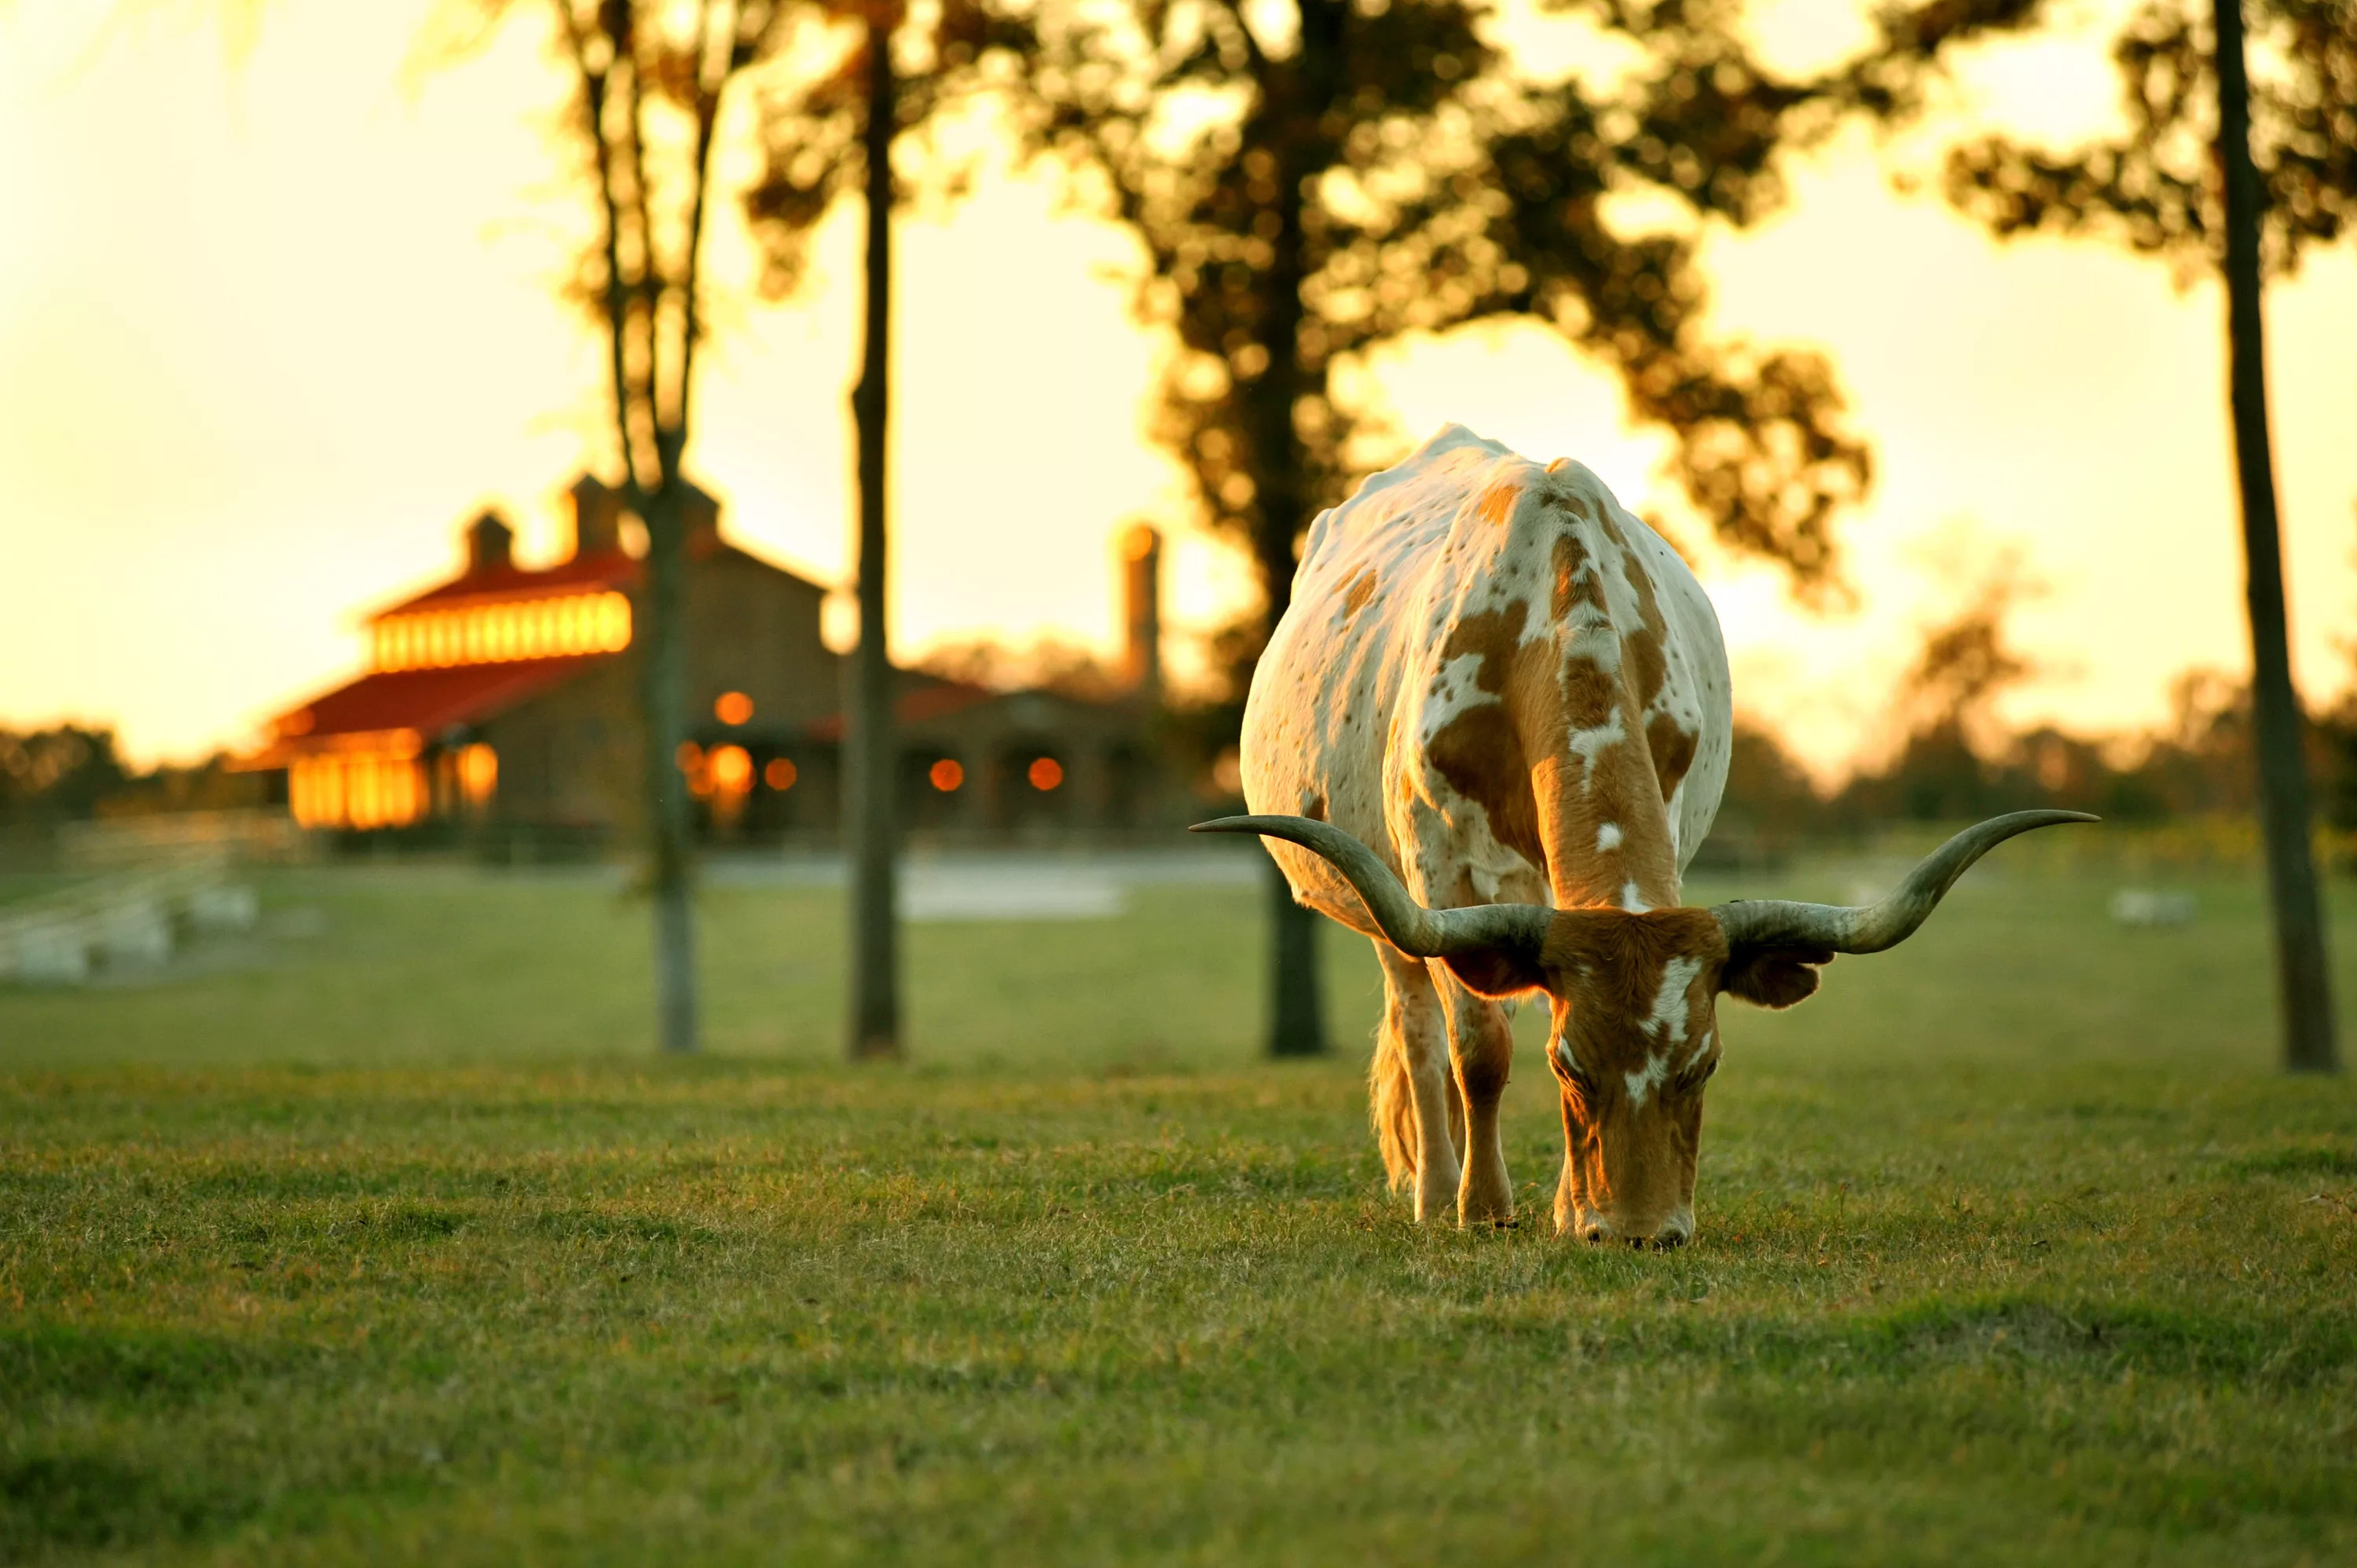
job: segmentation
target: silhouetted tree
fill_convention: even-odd
[[[839,8],[845,40],[831,67],[774,89],[763,99],[766,174],[748,199],[748,212],[767,246],[771,287],[787,293],[801,280],[810,234],[837,201],[856,192],[864,206],[862,371],[852,397],[857,444],[859,640],[851,661],[847,697],[845,820],[851,863],[851,975],[847,1050],[855,1059],[901,1055],[896,874],[894,674],[888,650],[888,446],[891,309],[891,215],[899,200],[892,150],[904,134],[928,125],[936,111],[987,84],[995,60],[1028,47],[1028,30],[1003,11],[971,0],[943,0],[928,9],[929,27],[911,27],[899,0]],[[904,49],[912,57],[905,72],[894,58]]]
[[[2246,69],[2243,0],[2217,0],[2207,18],[2177,0],[2147,0],[2115,45],[2127,127],[2120,137],[2058,155],[1994,135],[1955,148],[1947,163],[1950,198],[2003,235],[2045,229],[2104,235],[2176,262],[2182,281],[2216,263],[2226,285],[2229,383],[2246,564],[2246,603],[2254,650],[2254,700],[2260,811],[2266,848],[2287,1066],[2293,1070],[2335,1071],[2338,1055],[2323,921],[2309,838],[2311,811],[2300,706],[2290,679],[2277,510],[2267,424],[2261,301],[2262,265],[2289,271],[2306,245],[2339,239],[2357,211],[2357,9],[2343,0],[2254,0],[2256,31],[2271,64],[2255,89]],[[1937,0],[1886,21],[1886,49],[1871,72],[1891,112],[1921,108],[1921,77],[1957,43],[1988,32],[2026,28],[2045,19],[2043,5],[2015,0]]]
[[[598,219],[576,285],[606,335],[614,424],[625,503],[647,530],[643,616],[632,637],[642,674],[643,768],[660,1042],[666,1052],[694,1051],[698,1040],[698,1009],[692,881],[692,812],[687,782],[674,757],[687,736],[685,451],[691,438],[695,360],[705,331],[702,267],[717,125],[729,86],[780,52],[801,9],[760,0],[550,0],[557,53],[575,84],[567,126]],[[480,36],[524,6],[522,0],[476,0]]]
[[[61,725],[40,730],[19,732],[0,729],[0,823],[46,823],[88,817],[100,802],[123,789],[133,776],[121,758],[113,729]]]
[[[1710,338],[1704,328],[1699,222],[1752,223],[1781,203],[1779,155],[1822,131],[1850,101],[1847,80],[1780,81],[1745,46],[1738,0],[1576,0],[1559,9],[1632,50],[1639,64],[1608,81],[1527,82],[1480,36],[1485,7],[1458,0],[1132,0],[1050,12],[1029,83],[1036,139],[1069,160],[1092,199],[1140,237],[1148,261],[1138,307],[1179,340],[1160,395],[1157,432],[1188,467],[1206,515],[1249,548],[1263,598],[1260,642],[1286,609],[1301,532],[1369,464],[1368,408],[1352,402],[1339,376],[1383,344],[1491,317],[1534,316],[1620,375],[1633,414],[1673,434],[1672,470],[1724,542],[1782,562],[1803,586],[1824,586],[1833,573],[1832,514],[1867,486],[1867,448],[1841,427],[1835,379],[1821,358]],[[1312,948],[1313,920],[1275,879],[1270,1051],[1282,1055],[1323,1049]],[[1610,211],[1610,198],[1640,192],[1669,198],[1693,222],[1667,231],[1635,230]]]

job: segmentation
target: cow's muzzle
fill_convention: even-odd
[[[1592,1212],[1580,1217],[1572,1231],[1591,1245],[1623,1243],[1637,1250],[1674,1250],[1691,1240],[1695,1227],[1691,1215],[1674,1215],[1650,1230],[1622,1227],[1600,1213]]]

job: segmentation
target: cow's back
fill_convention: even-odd
[[[1437,906],[1502,900],[1656,908],[1677,901],[1679,875],[1709,829],[1723,788],[1730,742],[1729,685],[1722,640],[1710,603],[1681,559],[1583,467],[1563,460],[1544,468],[1453,425],[1313,524],[1288,608],[1255,672],[1243,725],[1243,780],[1252,810],[1329,819],[1390,859],[1422,901]],[[1359,902],[1322,859],[1286,844],[1270,843],[1304,902],[1365,929]]]

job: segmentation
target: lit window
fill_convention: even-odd
[[[724,794],[741,794],[749,789],[754,773],[752,762],[745,748],[734,745],[716,747],[708,754],[707,765],[713,786]]]
[[[479,809],[490,801],[496,789],[498,774],[498,760],[495,749],[488,744],[475,743],[462,747],[458,755],[458,773],[461,789],[468,804]]]
[[[425,792],[418,765],[407,756],[361,751],[297,757],[290,767],[289,806],[297,822],[306,828],[343,827],[364,829],[404,825],[418,819],[425,808]]]
[[[1064,769],[1053,757],[1042,757],[1034,760],[1028,770],[1028,779],[1034,789],[1043,791],[1054,790],[1064,779]]]
[[[943,758],[932,763],[928,777],[935,790],[946,793],[954,791],[960,788],[964,778],[963,767],[954,759]]]
[[[609,592],[600,596],[597,602],[597,647],[607,651],[619,651],[630,646],[631,633],[631,611],[628,597],[618,592]]]
[[[715,714],[720,722],[732,726],[742,725],[750,720],[755,711],[752,700],[744,693],[732,691],[723,694],[715,703]]]
[[[790,789],[797,780],[798,769],[791,760],[780,757],[770,760],[763,770],[763,779],[770,789],[780,792]]]

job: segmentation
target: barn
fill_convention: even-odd
[[[488,511],[465,525],[463,565],[450,578],[365,616],[365,671],[275,717],[244,768],[283,775],[286,806],[302,826],[359,844],[478,844],[514,857],[587,853],[631,835],[641,813],[639,636],[643,603],[642,535],[618,491],[586,473],[570,487],[571,540],[564,559],[536,567],[517,563],[510,524]],[[1005,691],[909,668],[897,672],[901,820],[918,842],[986,843],[1119,838],[1166,827],[1182,809],[1159,747],[1159,538],[1141,526],[1121,536],[1120,575],[1127,638],[1119,677],[1111,692]],[[691,736],[677,751],[707,843],[830,843],[838,829],[847,659],[829,648],[821,628],[828,589],[731,542],[711,496],[693,490],[687,512]]]

